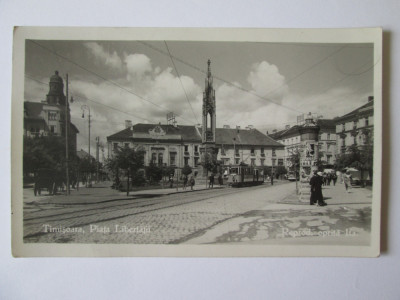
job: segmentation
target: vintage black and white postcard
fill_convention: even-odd
[[[352,29],[225,29],[16,27],[14,31],[12,108],[12,248],[14,256],[339,256],[374,257],[380,254],[382,90],[382,30],[378,28]]]

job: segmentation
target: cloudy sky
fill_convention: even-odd
[[[88,143],[87,112],[82,119],[82,105],[90,106],[92,118],[91,147],[95,146],[96,135],[105,145],[107,136],[124,129],[124,120],[130,120],[134,123],[166,123],[166,114],[173,111],[179,124],[193,125],[201,122],[202,95],[208,58],[210,59],[216,94],[217,116],[217,128],[225,125],[246,127],[251,124],[264,133],[268,130],[284,128],[286,124],[296,125],[296,116],[310,112],[330,118],[342,115],[365,103],[368,96],[373,94],[373,44],[301,44],[228,42],[124,41],[28,41],[26,43],[25,78],[25,101],[44,101],[48,92],[49,77],[57,70],[64,79],[67,72],[69,76],[69,93],[75,100],[71,105],[72,122],[79,128],[78,147],[87,151]]]

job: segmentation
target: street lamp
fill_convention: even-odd
[[[88,117],[88,140],[89,146],[88,144],[89,162],[89,169],[91,165],[91,157],[90,153],[91,148],[90,143],[90,138],[91,120],[90,107],[86,105],[82,105],[81,107],[82,111],[82,118],[86,117],[85,116],[84,114],[86,109],[89,112]],[[92,187],[91,180],[91,170],[89,170],[88,178],[89,182],[89,187]]]

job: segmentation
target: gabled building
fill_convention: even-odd
[[[356,109],[340,117],[334,119],[336,125],[337,147],[337,152],[342,154],[347,152],[350,146],[356,146],[360,148],[366,145],[371,145],[373,140],[373,132],[374,126],[373,122],[374,118],[374,97],[370,96],[367,103]]]
[[[45,136],[52,135],[65,137],[65,128],[66,98],[64,94],[64,88],[63,79],[59,76],[57,70],[54,75],[50,77],[49,88],[49,92],[46,96],[46,100],[39,102],[34,102],[24,101],[24,136],[30,137]],[[69,145],[76,153],[77,145],[77,134],[79,131],[73,123],[69,122],[69,129],[68,133],[69,139]],[[70,112],[68,107],[68,117],[70,121]]]
[[[107,137],[109,157],[113,155],[119,147],[133,147],[145,151],[144,164],[148,166],[151,162],[161,166],[173,166],[179,168],[187,165],[199,171],[199,166],[201,162],[201,153],[205,150],[206,146],[202,142],[202,128],[194,126],[158,124],[136,124],[125,129],[117,133]],[[273,140],[256,129],[224,128],[216,128],[215,133],[215,143],[213,146],[217,154],[217,158],[224,166],[237,165],[243,162],[256,167],[271,166],[274,162],[274,166],[283,165],[283,157],[284,149],[283,145]]]

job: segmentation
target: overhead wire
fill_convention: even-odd
[[[176,73],[182,87],[183,91],[184,91],[187,102],[188,102],[192,112],[195,118],[197,123],[199,123],[196,114],[194,112],[193,108],[190,102],[186,91],[183,84],[179,73],[172,56],[166,41],[164,41],[165,45],[172,63],[174,67]]]
[[[79,93],[78,97],[81,98],[85,99],[96,104],[103,106],[121,113],[149,122],[154,123],[154,121],[132,114],[133,113],[123,111],[116,108],[102,103],[89,98],[85,96],[83,96]],[[47,86],[48,84],[36,79],[30,75],[25,73],[25,77],[29,78],[30,79],[39,83]],[[74,101],[78,101],[75,97]]]
[[[59,57],[89,73],[121,89],[122,90],[135,96],[142,100],[147,102],[165,111],[172,112],[173,112],[175,116],[180,118],[190,123],[195,124],[195,123],[177,114],[176,114],[172,111],[138,94],[131,90],[126,88],[119,84],[113,81],[108,79],[101,75],[81,65],[72,60],[67,57],[60,54],[54,50],[52,50],[38,43],[33,40],[29,40],[29,41],[51,53],[58,57]]]

